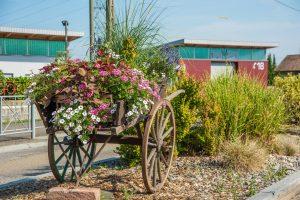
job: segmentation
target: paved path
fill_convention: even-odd
[[[30,141],[31,146],[28,147],[28,140],[26,144],[15,144],[7,146],[0,146],[0,184],[2,184],[13,181],[18,179],[27,178],[45,173],[50,172],[50,169],[48,161],[47,152],[47,139],[44,135],[44,137],[38,138],[34,141]],[[104,159],[112,157],[117,156],[113,151],[117,145],[108,145],[104,150],[103,154],[99,156],[98,160]],[[16,146],[18,150],[13,150]]]

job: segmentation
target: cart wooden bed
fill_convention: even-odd
[[[126,123],[124,119],[125,113],[125,106],[126,102],[122,101],[117,101],[117,110],[111,127],[107,128],[101,128],[96,132],[92,134],[87,144],[83,144],[78,138],[73,138],[67,135],[63,130],[59,130],[51,124],[52,112],[56,110],[59,105],[53,100],[46,108],[38,103],[35,103],[38,111],[46,128],[48,136],[48,156],[51,169],[54,176],[59,182],[70,181],[76,181],[76,185],[78,186],[82,177],[88,170],[95,159],[103,150],[108,143],[117,144],[141,145],[142,164],[141,164],[143,181],[148,193],[153,193],[162,188],[168,176],[171,165],[175,146],[176,128],[174,112],[170,101],[185,91],[179,90],[166,97],[166,84],[161,86],[160,94],[161,98],[154,103],[149,113],[145,115],[141,115],[134,119],[130,122]],[[121,133],[126,130],[134,127],[138,135],[122,135]],[[96,143],[102,143],[102,145],[96,150]]]

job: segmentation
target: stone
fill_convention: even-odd
[[[100,200],[100,193],[101,193],[99,188],[76,188],[70,189],[59,187],[55,187],[50,189],[47,195],[47,200]]]

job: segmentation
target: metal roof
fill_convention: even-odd
[[[277,43],[265,43],[255,42],[235,41],[231,41],[211,40],[195,40],[181,39],[169,43],[166,45],[179,46],[205,46],[224,47],[240,47],[245,48],[249,47],[254,48],[273,48],[279,46]]]
[[[284,58],[284,59],[275,70],[275,71],[284,72],[300,72],[300,54],[295,54],[297,55],[289,55]]]
[[[34,39],[47,40],[64,41],[64,37],[65,33],[64,31],[48,30],[38,29],[18,28],[10,27],[0,27],[0,37],[9,38],[19,38]],[[71,41],[79,38],[84,36],[84,32],[80,32],[68,31],[68,41]]]

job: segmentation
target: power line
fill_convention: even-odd
[[[83,6],[85,7],[81,7],[73,9],[67,12],[65,12],[61,14],[54,16],[52,16],[48,18],[42,19],[38,21],[34,22],[31,23],[26,25],[27,26],[35,25],[40,23],[45,22],[43,23],[50,21],[52,19],[56,19],[57,17],[61,17],[63,14],[63,17],[67,16],[71,14],[73,14],[73,12],[77,11],[81,12],[82,10],[83,12],[86,7],[87,9],[87,6]]]
[[[8,15],[15,14],[17,12],[22,10],[23,11],[28,8],[31,8],[40,4],[44,2],[44,0],[42,0],[34,4],[29,4],[31,5],[26,6],[13,10],[10,12],[8,12],[2,15],[0,15],[0,17],[3,17]]]
[[[30,13],[17,18],[15,18],[5,23],[0,24],[2,25],[9,24],[9,23],[17,21],[21,19],[21,20],[25,18],[36,14],[45,11],[43,10],[47,10],[53,7],[59,6],[63,3],[69,2],[71,0],[65,0],[65,1],[59,4],[57,3],[53,5],[43,8],[37,11],[36,11]]]
[[[282,2],[279,0],[273,0],[276,2],[283,6],[284,6],[298,12],[300,12],[300,9],[298,9],[287,4]]]

